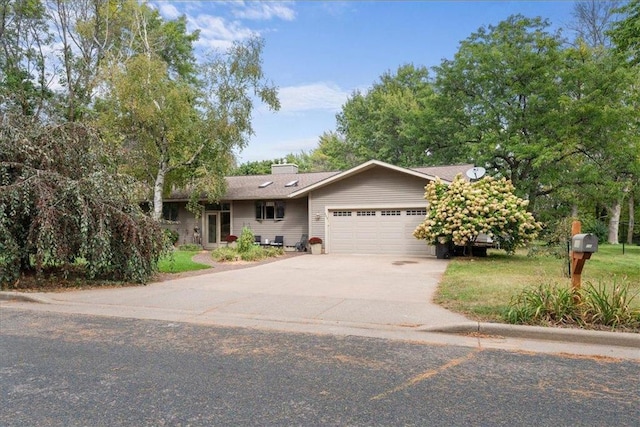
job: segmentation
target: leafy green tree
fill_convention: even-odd
[[[23,117],[3,121],[0,127],[0,287],[9,287],[24,273],[34,271],[40,276],[47,268],[65,274],[78,267],[75,261],[82,258],[86,277],[145,282],[156,269],[157,262],[165,247],[164,235],[158,225],[140,210],[138,203],[140,192],[133,181],[116,173],[105,163],[98,132],[79,123],[53,124],[44,126]]]
[[[631,0],[623,6],[617,11],[625,17],[613,24],[609,34],[615,46],[617,51],[624,55],[628,60],[631,65],[636,65],[640,64],[640,0]]]
[[[571,158],[565,161],[565,171],[557,176],[558,182],[552,184],[557,188],[564,187],[571,191],[565,193],[574,204],[593,209],[597,205],[607,206],[609,211],[609,241],[617,244],[621,207],[637,179],[639,167],[637,154],[640,149],[637,130],[640,124],[637,112],[637,71],[625,66],[621,57],[611,50],[600,47],[591,48],[582,42],[564,51],[564,66],[560,76],[564,92],[560,98],[560,111],[565,119],[558,135],[567,147],[572,147],[573,151]]]
[[[271,173],[271,166],[274,162],[271,160],[264,160],[258,161],[247,162],[240,165],[235,168],[231,173],[233,175],[265,175]]]
[[[37,119],[44,114],[52,95],[48,87],[50,77],[47,72],[45,50],[52,41],[53,37],[48,28],[46,11],[40,0],[8,0],[0,3],[0,113],[5,114],[19,114]]]
[[[414,166],[424,164],[426,159],[424,146],[416,142],[415,124],[418,118],[425,115],[425,111],[430,107],[429,99],[434,95],[428,76],[428,70],[424,67],[417,67],[409,64],[399,67],[395,74],[387,73],[382,75],[379,82],[374,83],[373,87],[365,93],[356,90],[344,105],[342,111],[337,115],[338,131],[345,136],[346,147],[356,158],[357,163],[375,158],[379,160],[402,166]],[[337,147],[336,140],[330,141],[332,150]]]
[[[319,137],[318,146],[309,153],[310,170],[315,171],[323,171],[346,170],[360,163],[359,158],[355,152],[355,145],[347,141],[339,132],[325,132]]]
[[[413,231],[416,238],[425,240],[430,244],[445,244],[450,242],[459,246],[472,246],[480,234],[488,235],[508,253],[513,253],[517,247],[523,246],[535,239],[541,226],[527,210],[528,201],[519,198],[513,194],[514,186],[504,178],[498,180],[488,177],[472,183],[465,181],[459,174],[449,186],[438,179],[428,184],[426,188],[425,198],[428,202],[426,220]]]
[[[570,152],[558,138],[556,131],[562,124],[562,119],[557,113],[561,87],[556,79],[561,65],[561,40],[558,35],[547,32],[548,22],[519,16],[513,16],[497,25],[480,29],[463,42],[453,60],[445,60],[436,70],[437,109],[447,127],[432,144],[431,151],[446,150],[465,153],[464,161],[487,167],[490,173],[511,179],[519,194],[530,200],[533,208],[537,197],[551,192],[548,175],[557,170],[557,164],[569,156]]]
[[[95,1],[73,0],[52,0],[47,2],[48,15],[55,31],[56,41],[60,47],[55,67],[60,70],[58,78],[63,90],[60,93],[58,107],[63,117],[70,121],[80,120],[91,111],[91,104],[99,87],[103,81],[100,71],[107,65],[125,62],[136,55],[154,53],[167,64],[169,72],[180,77],[194,79],[196,71],[192,45],[198,38],[198,32],[188,33],[186,27],[186,17],[165,21],[160,15],[159,11],[135,0],[103,0]]]
[[[233,151],[244,147],[253,131],[251,125],[251,113],[256,98],[274,109],[280,108],[275,88],[267,83],[263,74],[261,57],[263,42],[259,39],[251,39],[244,43],[236,43],[227,52],[213,55],[197,69],[197,83],[191,74],[191,38],[181,33],[186,28],[179,23],[171,27],[183,42],[164,45],[166,25],[153,24],[155,17],[140,14],[137,26],[146,30],[139,35],[142,52],[123,60],[112,58],[105,69],[109,91],[99,105],[101,126],[122,149],[128,170],[140,179],[147,182],[153,193],[153,218],[160,219],[162,213],[163,195],[173,184],[192,189],[192,208],[196,208],[198,198],[204,193],[213,200],[221,196],[225,188],[224,175],[228,173],[233,163]],[[183,61],[170,62],[167,52],[180,51]]]

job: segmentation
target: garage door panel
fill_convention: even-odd
[[[384,254],[415,255],[434,255],[434,249],[423,241],[418,240],[413,237],[413,231],[424,219],[424,210],[413,208],[408,209],[378,210],[373,209],[361,210],[351,210],[351,216],[344,215],[345,210],[341,210],[341,216],[330,215],[329,233],[330,249],[332,253]]]

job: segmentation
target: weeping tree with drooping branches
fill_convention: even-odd
[[[22,274],[34,274],[41,278],[46,270],[64,276],[81,266],[86,277],[124,281],[145,282],[156,269],[158,260],[167,246],[159,224],[143,213],[138,204],[140,194],[134,181],[117,173],[110,167],[99,136],[93,129],[80,123],[41,124],[34,120],[12,117],[6,115],[0,128],[0,287],[5,288],[13,286]]]

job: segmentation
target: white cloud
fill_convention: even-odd
[[[339,111],[347,99],[350,93],[344,90],[332,83],[319,82],[305,85],[284,87],[279,89],[278,94],[281,104],[281,112],[288,113],[313,110],[327,110],[335,112]]]
[[[257,34],[255,31],[243,26],[237,22],[228,22],[223,18],[215,16],[202,14],[195,17],[187,17],[190,25],[190,30],[200,30],[200,38],[194,45],[207,49],[225,49],[231,46],[232,42],[245,40]]]
[[[195,47],[204,50],[225,50],[231,46],[233,42],[242,41],[254,36],[260,36],[261,32],[250,28],[244,23],[249,21],[278,19],[289,21],[295,19],[295,12],[290,1],[274,1],[262,2],[252,1],[248,2],[242,1],[199,2],[193,1],[175,4],[168,2],[157,1],[151,4],[159,10],[162,16],[167,19],[175,19],[184,13],[187,18],[189,31],[200,30],[200,39],[194,43]]]
[[[156,5],[158,8],[161,15],[165,18],[171,20],[178,18],[181,14],[176,7],[171,4],[163,2],[161,2]]]
[[[295,20],[295,11],[289,6],[292,2],[271,1],[269,2],[252,2],[248,3],[242,2],[236,2],[235,5],[242,5],[242,8],[235,8],[232,13],[238,18],[256,20],[269,20],[274,18],[278,18],[283,20],[290,21]]]

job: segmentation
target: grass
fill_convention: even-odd
[[[211,268],[209,265],[193,262],[192,257],[201,251],[192,251],[176,250],[170,255],[160,260],[158,264],[159,271],[162,273],[178,273]]]
[[[551,256],[528,257],[525,251],[520,251],[510,257],[502,251],[489,251],[489,256],[485,258],[454,258],[448,266],[435,298],[436,302],[447,308],[464,314],[476,320],[495,321],[502,321],[502,315],[506,311],[513,296],[519,294],[524,290],[538,287],[541,283],[553,283],[569,286],[571,279],[564,277],[563,270],[566,270],[566,260]],[[582,285],[589,283],[610,282],[625,280],[631,284],[629,289],[632,294],[640,292],[640,246],[625,245],[625,255],[622,254],[622,245],[601,245],[597,253],[593,254],[591,259],[586,261],[582,274]],[[636,297],[631,305],[640,308],[640,297]]]

